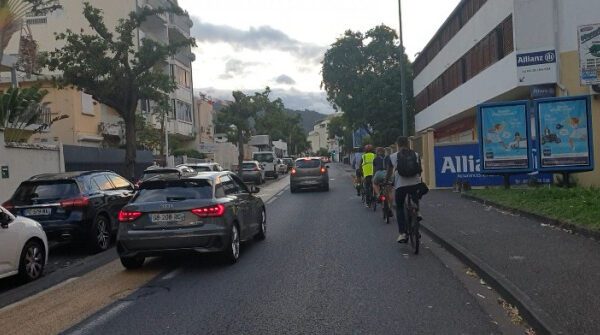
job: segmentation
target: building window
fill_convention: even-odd
[[[191,88],[192,84],[191,83],[191,73],[183,68],[175,64],[171,64],[170,67],[170,73],[171,77],[174,81],[179,87],[190,88]]]
[[[81,92],[82,113],[83,114],[93,116],[95,115],[94,110],[94,102],[92,96],[88,94]]]
[[[192,105],[179,100],[176,100],[176,114],[177,120],[191,123],[192,121]]]

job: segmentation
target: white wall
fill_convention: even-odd
[[[459,31],[414,80],[413,84],[415,95],[418,94],[442,74],[443,74],[448,67],[456,62],[469,50],[477,44],[480,40],[486,36],[505,19],[513,12],[513,2],[510,0],[493,0],[486,2],[473,18]]]
[[[214,152],[214,158],[215,162],[219,163],[224,169],[231,170],[233,165],[236,165],[238,160],[238,155],[239,153],[237,147],[231,143],[225,142],[227,143],[215,143],[216,148]]]
[[[578,50],[577,31],[577,27],[583,25],[600,23],[600,1],[596,0],[557,0],[559,8],[559,24],[558,28],[559,36],[559,48],[560,52],[565,52]]]
[[[0,166],[9,166],[9,179],[2,179],[0,176],[0,203],[9,199],[21,182],[35,175],[46,173],[56,173],[64,171],[64,159],[61,151],[59,147],[45,147],[26,145],[19,147],[6,146],[4,142],[4,134],[0,130]]]
[[[517,87],[516,64],[516,54],[512,53],[479,74],[442,98],[415,116],[415,127],[417,132],[421,131],[434,126],[438,123],[457,115],[482,103],[490,100]]]

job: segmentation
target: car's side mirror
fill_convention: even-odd
[[[6,213],[2,212],[0,212],[0,227],[4,229],[7,229],[9,225],[13,220],[11,216]]]
[[[260,192],[260,188],[256,186],[252,185],[250,187],[250,193],[252,194],[256,194]]]

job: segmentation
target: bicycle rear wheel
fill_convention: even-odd
[[[409,227],[410,227],[408,235],[411,247],[415,255],[419,253],[420,243],[420,234],[419,229],[420,223],[419,223],[417,218],[416,213],[411,213]]]

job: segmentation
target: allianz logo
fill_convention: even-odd
[[[481,159],[477,159],[472,155],[464,155],[460,156],[447,156],[443,157],[443,163],[441,169],[441,174],[450,173],[470,173],[481,172]]]

